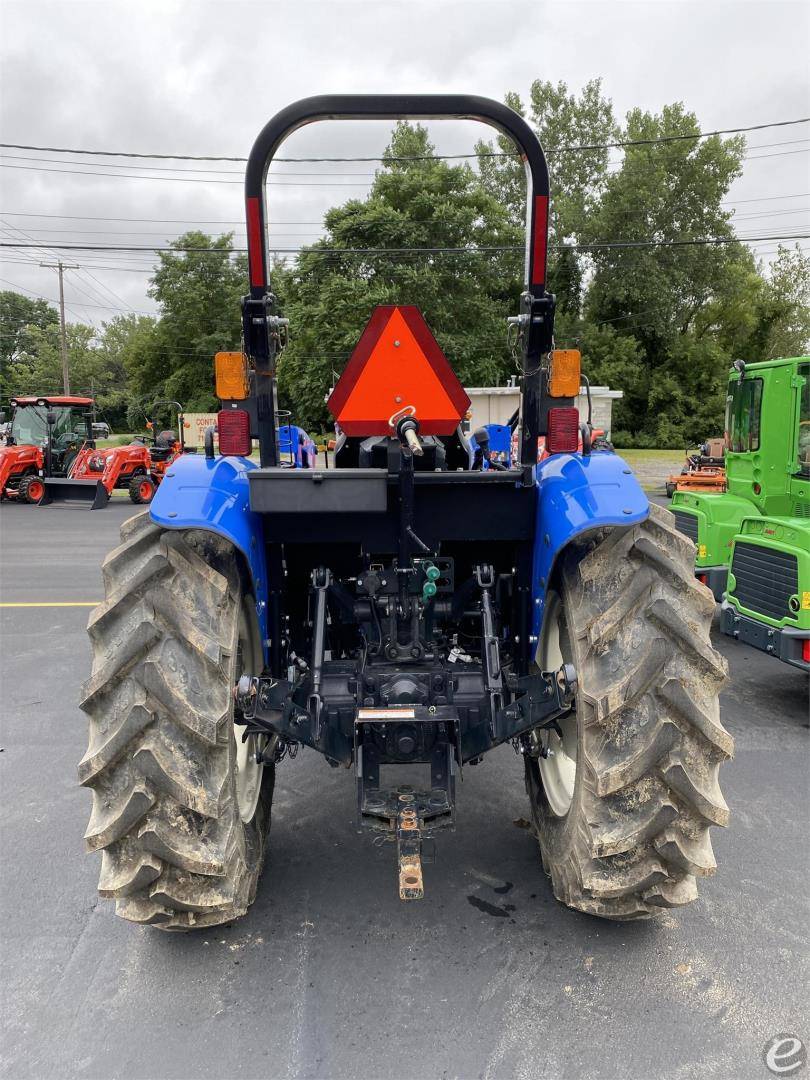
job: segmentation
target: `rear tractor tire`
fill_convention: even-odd
[[[120,544],[103,563],[106,600],[90,615],[88,630],[93,645],[93,666],[81,705],[89,718],[89,748],[78,768],[80,782],[92,790],[93,808],[85,839],[88,850],[102,852],[99,894],[115,900],[117,915],[168,930],[186,930],[228,922],[244,914],[255,896],[269,823],[274,779],[274,766],[255,764],[255,737],[242,741],[242,729],[233,724],[233,689],[239,674],[262,667],[261,641],[254,600],[245,590],[236,553],[226,541],[208,532],[161,530],[144,511],[123,524]]]
[[[536,662],[545,671],[572,662],[577,669],[578,685],[574,712],[559,721],[559,732],[539,728],[529,737],[533,754],[526,757],[526,783],[542,859],[557,899],[581,912],[616,920],[642,919],[697,898],[696,879],[716,870],[708,828],[728,824],[729,812],[718,785],[718,767],[733,754],[733,741],[719,720],[719,692],[728,675],[724,659],[711,647],[709,631],[715,608],[714,597],[694,577],[694,545],[675,529],[670,512],[651,504],[649,519],[633,528],[606,530],[564,554],[548,597]]]
[[[141,505],[150,503],[156,490],[156,486],[150,475],[141,473],[132,477],[129,484],[129,496],[132,502],[137,505]]]
[[[45,489],[43,480],[37,474],[30,474],[23,477],[20,482],[18,490],[18,501],[30,503],[28,504],[38,505],[44,497]]]

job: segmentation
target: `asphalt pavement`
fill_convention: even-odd
[[[438,839],[435,862],[425,867],[425,900],[399,903],[392,845],[375,846],[355,829],[352,778],[307,750],[279,767],[267,866],[252,910],[230,927],[174,936],[126,923],[95,895],[99,858],[82,850],[91,796],[76,783],[76,764],[86,749],[85,720],[76,703],[91,660],[85,630],[89,606],[5,606],[0,609],[2,641],[2,901],[0,929],[3,1016],[2,1077],[47,1078],[443,1078],[728,1078],[769,1077],[762,1051],[772,1036],[791,1032],[808,1043],[808,680],[803,674],[715,633],[733,676],[722,700],[722,720],[736,739],[736,756],[721,776],[733,819],[728,829],[712,831],[719,873],[700,883],[700,901],[649,923],[615,925],[569,911],[555,902],[524,818],[529,817],[520,762],[508,746],[463,772],[456,833]],[[100,511],[4,505],[0,511],[0,600],[4,604],[88,604],[101,598],[99,565],[133,508],[115,503]]]

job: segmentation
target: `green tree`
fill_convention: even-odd
[[[781,247],[761,290],[760,302],[758,306],[758,324],[753,337],[762,359],[806,355],[810,346],[810,257],[804,255],[798,247],[793,250]]]
[[[735,343],[745,339],[740,327],[730,328],[725,317],[740,301],[740,286],[757,275],[751,255],[739,244],[722,242],[734,239],[730,215],[721,205],[733,180],[740,174],[744,142],[742,138],[681,138],[699,133],[698,119],[679,104],[665,107],[659,116],[634,109],[628,116],[622,139],[640,144],[626,147],[621,167],[607,176],[599,203],[583,223],[582,242],[594,245],[590,252],[591,278],[584,309],[585,323],[592,327],[611,326],[619,337],[632,337],[639,347],[640,364],[625,374],[622,414],[629,433],[637,445],[674,445],[698,441],[717,429],[722,420],[723,393]],[[718,238],[718,244],[689,243]]]
[[[424,128],[400,122],[396,128],[368,197],[331,210],[326,217],[326,237],[303,251],[294,269],[275,272],[274,286],[291,321],[289,345],[282,355],[279,370],[282,404],[295,410],[296,416],[311,427],[329,424],[324,402],[334,371],[342,369],[375,305],[394,302],[419,305],[458,376],[467,384],[500,382],[515,366],[506,344],[505,316],[516,309],[522,270],[522,230],[511,221],[507,208],[484,189],[469,165],[451,165],[437,158]],[[402,254],[398,249],[414,247],[424,249],[462,248],[462,253]],[[507,247],[513,250],[496,254],[480,252],[487,247]],[[356,249],[374,249],[366,255]]]
[[[143,427],[143,414],[137,406],[133,412],[133,400],[140,406],[140,398],[133,399],[131,373],[138,372],[141,365],[150,352],[157,330],[157,320],[154,316],[134,315],[120,315],[103,325],[102,333],[97,345],[100,360],[101,374],[96,393],[100,416],[108,421],[114,430],[135,431]]]
[[[43,299],[31,299],[15,291],[3,290],[0,294],[0,394],[4,399],[7,394],[21,391],[22,373],[16,369],[20,359],[27,352],[31,330],[41,330],[58,325],[58,312]]]
[[[581,239],[590,217],[598,205],[608,174],[609,149],[604,145],[620,137],[611,102],[603,94],[599,78],[587,82],[578,95],[570,91],[564,81],[556,84],[538,79],[531,84],[527,109],[519,95],[510,91],[504,102],[529,121],[545,150],[549,167],[551,198],[550,202],[548,287],[557,297],[558,312],[557,327],[559,340],[568,337],[580,312],[585,268],[584,258],[573,246]],[[515,223],[523,226],[525,220],[526,180],[523,164],[515,155],[515,147],[505,136],[498,136],[494,142],[483,140],[476,144],[481,181],[486,191],[499,201],[505,202]]]
[[[9,385],[9,392],[13,394],[38,393],[62,393],[63,387],[60,333],[58,322],[44,327],[28,326],[21,338]],[[94,346],[95,328],[81,323],[69,323],[66,328],[68,359],[72,392],[79,394],[88,394],[93,383],[98,380],[100,373],[100,362]]]
[[[146,401],[159,397],[179,400],[189,410],[206,411],[216,407],[213,373],[213,358],[216,351],[239,348],[241,335],[240,298],[246,291],[247,264],[244,257],[231,255],[232,233],[215,238],[193,230],[173,242],[174,251],[160,254],[160,264],[151,280],[149,295],[159,303],[160,316],[153,329],[144,324],[134,328],[133,339],[125,352],[125,363],[133,393]]]

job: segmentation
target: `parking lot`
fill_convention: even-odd
[[[729,829],[712,831],[719,874],[702,882],[699,902],[649,923],[614,925],[566,910],[554,900],[525,820],[528,814],[520,761],[508,746],[463,773],[456,833],[439,838],[435,862],[426,866],[424,902],[399,903],[392,846],[375,846],[355,829],[352,776],[307,751],[279,766],[268,864],[251,913],[233,926],[174,936],[125,923],[95,893],[99,859],[82,851],[91,797],[76,782],[76,765],[86,745],[84,718],[76,703],[91,660],[84,630],[90,607],[101,595],[99,566],[133,507],[115,502],[102,511],[5,505],[0,513],[3,720],[2,917],[5,1077],[301,1077],[514,1077],[767,1077],[762,1048],[773,1035],[790,1031],[807,1041],[808,684],[805,675],[716,634],[715,643],[730,662],[731,678],[723,697],[723,722],[736,739],[736,756],[722,776],[733,819]]]

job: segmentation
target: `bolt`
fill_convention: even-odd
[[[169,512],[168,516],[171,518],[175,518],[177,517],[177,513],[173,511],[171,512]]]
[[[401,343],[400,342],[399,340],[395,340],[393,344],[394,344],[394,347],[399,347]]]
[[[632,509],[628,508],[624,508],[622,512],[626,515],[628,515],[632,514]]]

